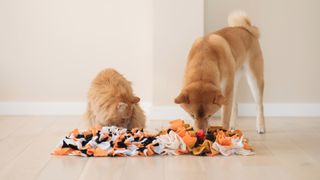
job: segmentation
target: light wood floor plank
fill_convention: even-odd
[[[21,129],[18,134],[11,135],[12,139],[8,138],[8,142],[12,143],[12,145],[21,143],[25,142],[29,142],[20,154],[16,155],[17,156],[5,164],[7,165],[0,171],[0,179],[21,179],[22,176],[25,179],[34,179],[46,165],[50,158],[50,153],[53,149],[60,139],[59,135],[63,132],[64,133],[69,130],[69,127],[63,126],[66,123],[63,121],[57,121],[56,118],[48,118],[38,117],[33,119],[35,120],[30,122],[30,126],[24,126],[28,129]],[[78,120],[70,125],[75,126]],[[19,173],[15,173],[18,169]]]
[[[155,157],[139,157],[127,158],[126,163],[124,167],[123,166],[124,170],[120,178],[122,180],[126,180],[130,179],[131,180],[152,179],[156,179],[163,180],[164,178],[164,164],[163,157],[157,156],[153,156]]]
[[[164,157],[164,162],[165,162],[164,166],[165,172],[164,171],[165,177],[165,179],[176,179],[180,180],[191,179],[204,179],[205,177],[204,171],[208,168],[204,166],[203,165],[199,159],[203,159],[203,157],[199,157],[188,155],[185,156],[182,157],[184,158],[179,158],[179,156],[172,156]]]
[[[103,158],[105,157],[101,158],[89,158],[87,163],[83,170],[79,179],[82,180],[93,179],[97,180],[108,179],[119,180],[124,173],[125,166],[126,164],[127,158],[113,158],[109,157]]]
[[[48,180],[55,180],[59,179],[74,180],[79,179],[79,178],[81,174],[85,169],[86,163],[87,165],[88,158],[84,158],[72,156],[64,157],[60,156],[62,157],[50,157],[48,161],[43,165],[43,169],[40,169],[38,175],[31,179]],[[98,171],[102,171],[101,169]]]
[[[56,123],[50,127],[48,134],[44,137],[50,138],[44,142],[48,148],[45,150],[43,155],[46,162],[41,169],[37,172],[36,179],[67,179],[69,180],[78,179],[84,168],[89,158],[76,157],[70,156],[54,156],[50,154],[56,146],[61,139],[70,131],[75,128],[84,129],[84,124],[80,117],[74,117],[72,118],[68,117],[58,118]]]
[[[31,117],[1,117],[0,120],[0,125],[1,129],[0,134],[0,142],[6,138],[8,136],[13,133],[17,131],[29,121],[30,121]]]
[[[4,166],[5,167],[6,167],[18,157],[19,157],[22,152],[26,150],[26,149],[34,140],[36,138],[43,133],[46,128],[51,124],[52,124],[53,120],[48,119],[48,120],[33,119],[29,119],[27,123],[19,128],[18,128],[12,133],[0,142],[0,157],[1,161],[0,166],[0,175],[2,174]],[[39,150],[41,150],[41,147],[38,147]]]

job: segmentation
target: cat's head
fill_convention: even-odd
[[[128,98],[120,99],[109,105],[106,110],[108,111],[108,117],[106,120],[107,122],[102,123],[105,124],[109,126],[113,126],[111,125],[122,127],[128,127],[129,124],[133,114],[134,108],[134,107],[140,100],[140,98],[135,96]]]

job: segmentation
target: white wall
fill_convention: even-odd
[[[35,1],[14,0],[0,2],[0,114],[30,114],[46,112],[42,114],[66,114],[69,110],[73,114],[83,111],[86,98],[86,93],[91,81],[100,70],[106,67],[114,67],[133,82],[133,87],[137,95],[141,97],[145,105],[173,105],[173,98],[178,94],[182,79],[182,74],[187,54],[191,44],[196,37],[202,35],[204,30],[204,16],[203,1],[185,0],[164,0],[160,1],[154,0],[119,1],[105,0],[88,1],[80,0]],[[62,110],[45,110],[58,108]],[[69,102],[62,104],[58,102]]]
[[[152,101],[152,48],[153,10],[152,1],[147,0],[125,1],[98,0],[94,1],[78,0],[69,0],[41,1],[33,0],[27,1],[21,0],[3,1],[0,4],[0,101],[40,101],[44,102],[61,101],[85,101],[87,92],[90,82],[101,69],[108,67],[114,67],[132,81],[136,93],[147,101]]]
[[[153,105],[160,106],[174,105],[174,99],[180,92],[180,88],[182,85],[183,73],[187,58],[188,52],[194,40],[198,37],[203,35],[204,29],[204,5],[202,0],[198,1],[192,0],[162,0],[160,1],[154,0],[154,38],[153,45],[154,43],[153,64]]]

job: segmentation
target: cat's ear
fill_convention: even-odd
[[[119,102],[117,106],[117,111],[120,112],[124,112],[126,109],[128,105],[128,104],[121,102]]]
[[[136,104],[136,103],[140,102],[140,98],[135,96],[133,97],[132,97],[130,101],[132,104]]]

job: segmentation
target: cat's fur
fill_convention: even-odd
[[[139,105],[140,98],[136,97],[133,93],[131,82],[125,79],[123,75],[119,74],[116,70],[112,69],[106,69],[101,71],[92,82],[91,86],[88,93],[88,98],[87,111],[85,114],[84,118],[88,127],[93,127],[97,125],[106,126],[111,126],[113,125],[130,129],[135,128],[145,128],[145,116],[143,111]]]

